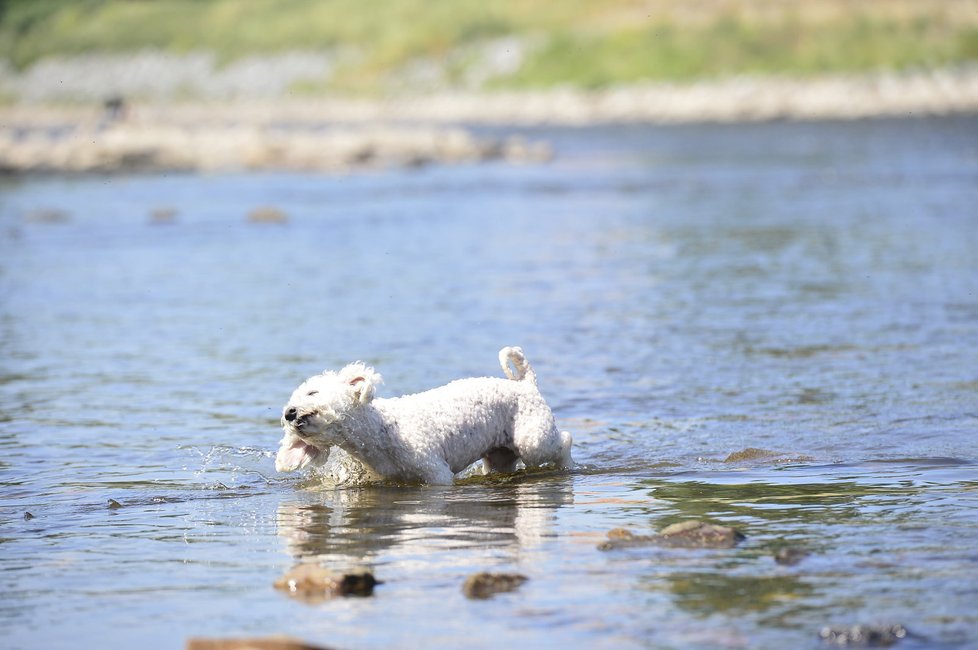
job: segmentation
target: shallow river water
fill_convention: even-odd
[[[588,129],[531,132],[553,144],[557,158],[545,165],[430,168],[333,176],[275,174],[126,176],[5,180],[0,185],[0,643],[5,648],[180,648],[188,637],[285,634],[335,648],[820,648],[823,626],[904,625],[904,648],[978,647],[978,140],[976,119]],[[561,427],[574,433],[577,471],[463,481],[450,488],[379,486],[334,488],[273,470],[280,409],[294,387],[309,375],[361,358],[385,375],[381,397],[422,390],[467,375],[500,375],[495,353],[504,345],[523,345]],[[271,583],[301,560],[341,570],[367,567],[382,581],[372,596],[309,604],[285,597]],[[733,550],[596,549],[612,527],[647,535],[687,518],[734,526],[747,538]],[[467,600],[459,589],[467,575],[482,570],[521,572],[530,578],[519,590],[484,601]],[[286,212],[288,223],[248,223],[246,213],[267,204]],[[777,564],[772,554],[789,545],[810,553],[795,565]],[[163,206],[177,211],[168,223],[149,215]]]

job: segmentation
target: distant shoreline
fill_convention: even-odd
[[[224,101],[132,102],[133,115],[148,123],[199,125],[218,122],[258,125],[271,124],[386,123],[452,124],[487,124],[505,126],[564,125],[569,126],[628,123],[748,122],[778,120],[809,120],[978,114],[978,65],[958,68],[908,72],[892,72],[798,78],[745,76],[685,83],[653,83],[590,91],[571,88],[516,91],[444,91],[421,95],[399,95],[377,99],[334,96],[287,97],[278,99],[246,99]],[[90,105],[13,103],[0,107],[0,125],[27,128],[55,124],[75,124],[99,119],[101,107]]]
[[[13,174],[183,170],[206,171],[263,169],[338,172],[367,167],[399,167],[499,159],[511,162],[544,161],[551,154],[546,144],[517,138],[476,136],[466,127],[491,126],[514,128],[624,124],[738,123],[780,120],[849,120],[888,117],[978,115],[978,67],[913,73],[836,76],[807,79],[745,77],[683,84],[652,84],[592,92],[568,89],[516,92],[442,93],[371,100],[328,97],[224,102],[154,103],[127,102],[115,115],[102,106],[9,105],[0,109],[0,171]]]

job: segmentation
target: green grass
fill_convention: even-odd
[[[494,81],[494,86],[528,88],[568,85],[594,88],[648,80],[687,80],[747,73],[796,75],[949,65],[978,60],[978,16],[964,0],[714,0],[691,11],[683,0],[263,0],[0,0],[0,53],[12,65],[21,69],[46,56],[98,52],[122,52],[152,48],[178,53],[208,49],[227,62],[247,55],[301,49],[343,48],[360,53],[341,68],[330,86],[360,92],[376,90],[401,67],[418,58],[438,59],[463,46],[505,35],[521,36],[539,43],[516,76]]]
[[[675,81],[704,78],[720,78],[736,74],[772,74],[806,76],[814,74],[921,67],[938,67],[976,59],[976,29],[962,30],[952,38],[946,38],[945,30],[929,24],[902,25],[892,22],[862,19],[836,25],[831,30],[810,28],[796,22],[764,28],[732,20],[722,20],[700,28],[683,28],[667,23],[613,33],[560,33],[554,36],[543,49],[535,53],[515,77],[506,83],[527,87],[555,85],[569,79],[584,87],[601,87],[611,84],[637,82],[649,79]]]

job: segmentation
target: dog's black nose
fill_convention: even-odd
[[[297,416],[297,409],[294,407],[290,407],[285,411],[284,415],[285,421],[291,422],[295,420]]]

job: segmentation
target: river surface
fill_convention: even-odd
[[[901,624],[910,632],[899,648],[978,648],[978,119],[537,130],[528,135],[551,142],[557,155],[549,165],[492,164],[325,176],[290,174],[168,175],[7,179],[0,186],[0,633],[3,648],[180,648],[189,637],[285,634],[335,648],[820,648],[822,627]],[[504,345],[523,345],[562,429],[573,432],[578,470],[461,481],[452,487],[322,485],[308,476],[275,474],[280,408],[301,379],[361,358],[385,375],[380,397],[422,390],[462,376],[500,375],[495,354]],[[274,590],[273,581],[303,560],[342,571],[368,567],[381,582],[373,596],[307,604]],[[597,549],[613,527],[647,535],[689,518],[733,526],[747,537],[734,549]],[[518,572],[530,578],[519,590],[484,601],[467,600],[459,589],[466,576],[482,570]],[[287,223],[250,223],[245,216],[259,206],[275,206],[288,216]],[[810,553],[795,565],[778,564],[772,554],[788,546]]]

